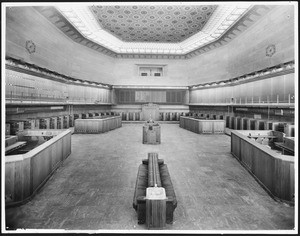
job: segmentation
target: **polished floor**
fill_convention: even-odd
[[[9,228],[42,229],[91,230],[146,230],[146,225],[137,225],[137,215],[132,206],[137,171],[142,159],[147,158],[147,152],[157,152],[167,165],[175,191],[178,203],[174,213],[174,223],[166,226],[165,230],[290,230],[294,228],[294,207],[273,200],[230,153],[230,137],[226,135],[201,135],[179,128],[179,124],[161,124],[161,131],[162,143],[158,145],[150,145],[142,144],[142,124],[124,124],[121,128],[102,134],[72,134],[72,153],[34,198],[33,200],[22,206],[6,210],[6,223]]]

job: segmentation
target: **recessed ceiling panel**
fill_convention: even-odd
[[[217,7],[217,5],[200,5],[196,6],[172,5],[167,6],[163,5],[149,5],[115,6],[92,5],[89,8],[96,18],[101,27],[121,40],[127,42],[140,42],[173,43],[181,42],[202,30],[205,25]]]
[[[166,56],[173,57],[188,58],[205,52],[221,45],[231,40],[233,35],[243,31],[247,26],[244,21],[254,22],[249,16],[256,15],[260,16],[262,15],[258,10],[268,11],[270,8],[263,6],[253,6],[248,3],[239,4],[211,5],[196,4],[190,5],[180,3],[156,4],[147,4],[130,3],[130,5],[120,2],[113,5],[105,3],[97,3],[97,5],[83,4],[76,4],[72,5],[64,4],[53,7],[36,8],[65,33],[72,36],[72,39],[79,43],[112,56],[128,58],[133,57],[139,57],[144,58],[152,55],[165,58]]]

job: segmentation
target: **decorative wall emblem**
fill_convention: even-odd
[[[271,57],[273,56],[274,53],[275,55],[276,49],[275,45],[269,45],[266,49],[266,56]]]
[[[26,47],[27,51],[31,54],[35,52],[36,48],[36,46],[32,40],[28,40],[27,42],[26,40]]]

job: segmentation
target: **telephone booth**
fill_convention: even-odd
[[[51,117],[50,120],[50,129],[57,129],[57,117]]]

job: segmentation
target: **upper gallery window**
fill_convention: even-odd
[[[138,66],[138,72],[139,76],[147,77],[152,76],[156,77],[160,77],[164,76],[164,66]]]

